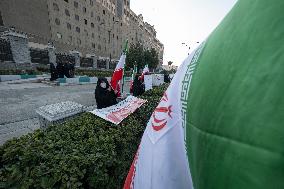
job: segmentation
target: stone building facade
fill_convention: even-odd
[[[8,28],[13,27],[18,31],[22,31],[26,33],[30,41],[36,44],[46,44],[51,41],[58,52],[67,53],[71,51],[79,51],[83,56],[94,55],[100,58],[111,59],[118,59],[127,38],[130,43],[142,43],[145,48],[155,48],[159,54],[160,61],[162,62],[164,46],[156,37],[156,32],[153,26],[148,23],[143,21],[143,16],[135,14],[130,8],[130,0],[0,0],[0,27]]]

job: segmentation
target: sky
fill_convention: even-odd
[[[173,61],[173,64],[179,66],[192,50],[198,45],[197,42],[201,42],[214,30],[237,1],[238,0],[161,0],[130,0],[130,7],[137,15],[141,13],[145,21],[154,26],[157,32],[157,37],[164,45],[164,57],[163,64],[167,64],[168,61]]]

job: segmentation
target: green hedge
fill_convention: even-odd
[[[4,70],[0,70],[0,75],[21,75],[25,74],[32,75],[41,75],[42,73],[41,71],[30,69],[26,69],[22,70],[18,69],[13,69],[7,70],[9,69],[2,69]]]
[[[34,133],[26,135],[18,139],[10,140],[0,147],[0,178],[1,184],[5,188],[96,188],[100,189],[115,188],[122,188],[123,184],[147,123],[154,109],[157,105],[168,85],[164,85],[145,93],[140,97],[149,101],[117,126],[110,123],[89,113],[85,113],[73,120],[60,125],[56,125],[50,126],[46,131],[36,130]]]
[[[22,69],[24,70],[18,69],[6,69],[0,70],[0,75],[19,75],[23,74],[36,75],[40,75],[44,73],[50,73],[49,66],[41,65],[42,66],[37,66],[35,70],[31,69]],[[86,70],[75,68],[75,75],[79,76],[83,76],[96,77],[112,77],[113,71],[103,70]],[[127,71],[123,74],[127,77],[130,77],[132,73],[133,72]]]
[[[75,69],[75,75],[81,76],[85,75],[91,77],[112,77],[113,71],[114,70],[110,71],[96,70],[89,70]],[[128,77],[131,76],[131,72],[128,71],[123,74]]]

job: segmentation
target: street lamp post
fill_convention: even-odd
[[[116,24],[120,22],[117,20],[113,22],[112,27],[113,28],[109,27],[106,29],[106,23],[104,22],[100,23],[100,25],[104,25],[104,31],[107,31],[108,33],[108,44],[111,45],[111,32],[114,31],[114,24]],[[114,43],[112,43],[112,47],[110,48],[109,49],[110,53],[109,51],[109,64],[111,64],[112,55],[110,54],[113,52],[111,52],[113,49]]]

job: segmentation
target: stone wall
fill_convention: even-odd
[[[19,64],[22,63],[31,63],[30,53],[28,45],[28,39],[27,37],[23,35],[19,35],[15,33],[11,32],[10,31],[7,35],[7,37],[9,40],[10,44],[14,62]]]

